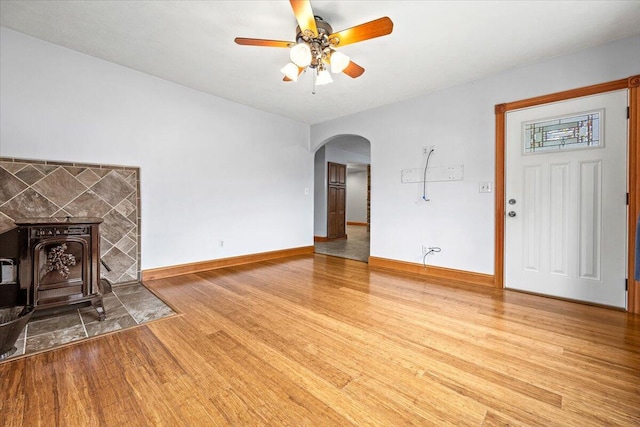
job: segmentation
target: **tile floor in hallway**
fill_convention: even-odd
[[[347,225],[347,239],[343,239],[326,242],[315,242],[315,252],[317,253],[345,258],[366,262],[368,262],[370,251],[370,234],[367,230],[367,226],[353,225]]]
[[[34,353],[53,348],[61,345],[106,333],[128,328],[147,322],[176,314],[172,309],[140,283],[113,286],[112,292],[105,295],[103,299],[107,317],[104,321],[99,321],[97,312],[93,307],[89,306],[40,317],[32,318],[16,343],[17,351],[5,360],[9,360],[21,355]]]

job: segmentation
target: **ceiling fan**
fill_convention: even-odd
[[[269,47],[289,48],[291,61],[280,70],[285,76],[284,81],[297,81],[299,75],[308,69],[314,70],[314,86],[326,84],[333,81],[328,71],[328,65],[333,73],[343,73],[353,78],[361,76],[364,72],[364,68],[350,60],[348,56],[337,50],[338,47],[390,34],[393,29],[393,23],[390,18],[384,17],[334,33],[332,27],[319,16],[314,15],[309,0],[289,0],[298,24],[296,31],[296,41],[288,41],[235,37],[235,43],[242,45]]]

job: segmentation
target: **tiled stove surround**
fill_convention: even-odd
[[[109,165],[101,165],[28,160],[0,157],[0,235],[16,227],[13,221],[22,218],[47,217],[97,217],[105,219],[100,226],[101,241],[100,246],[100,256],[110,268],[110,272],[103,267],[100,274],[116,284],[140,279],[140,193],[139,168]]]

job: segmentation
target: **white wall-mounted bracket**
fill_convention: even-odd
[[[429,167],[426,172],[426,182],[447,181],[454,181],[463,180],[464,176],[464,164],[460,164],[456,165],[437,167]],[[401,171],[401,183],[417,183],[424,182],[424,168],[416,168],[412,169],[405,169]]]

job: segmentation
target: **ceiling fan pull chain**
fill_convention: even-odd
[[[314,95],[316,94],[315,87],[316,89],[316,84],[317,74],[315,68],[312,73],[313,79],[312,78],[313,83],[312,90],[312,94]]]

